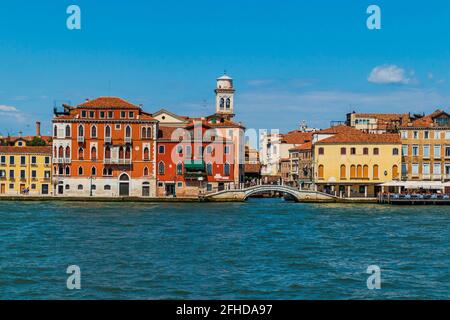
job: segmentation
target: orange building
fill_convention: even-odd
[[[140,107],[120,98],[114,97],[102,97],[87,101],[75,107],[63,104],[64,111],[60,112],[56,110],[53,120],[53,159],[54,195],[77,196],[123,196],[150,197],[156,195],[156,170],[155,161],[156,145],[155,141],[159,123],[149,114],[143,111]]]

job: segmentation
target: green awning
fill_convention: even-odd
[[[202,160],[186,160],[184,164],[186,173],[187,172],[202,172],[206,170],[205,167],[205,162]]]

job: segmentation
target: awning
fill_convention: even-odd
[[[201,172],[205,171],[205,162],[202,160],[186,160],[184,164],[186,172]]]
[[[436,181],[393,181],[382,184],[381,186],[386,187],[403,187],[406,189],[431,189],[435,190],[438,189],[442,189],[446,186],[442,182]]]

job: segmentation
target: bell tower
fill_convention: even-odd
[[[225,74],[218,78],[215,91],[216,95],[216,114],[228,119],[234,118],[234,95],[235,91],[233,85],[233,79]]]

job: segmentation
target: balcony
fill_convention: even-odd
[[[125,159],[109,158],[105,158],[103,161],[104,164],[111,165],[130,165],[132,164],[132,160],[130,159]]]
[[[442,179],[442,175],[440,174],[433,174],[432,176],[432,180],[439,181],[443,180]]]
[[[56,164],[69,164],[71,163],[71,159],[69,158],[53,158],[53,163]]]
[[[119,159],[119,165],[131,165],[131,161],[132,163],[131,159]]]
[[[431,180],[431,175],[429,174],[423,174],[422,177],[423,180]]]
[[[84,136],[78,136],[77,139],[78,143],[84,143],[85,141],[85,140]]]
[[[105,137],[104,140],[105,145],[107,142],[107,144],[111,144],[112,142],[112,138],[110,137]]]
[[[131,140],[132,142],[131,137],[125,137],[124,141],[125,141],[126,144],[131,144]]]

